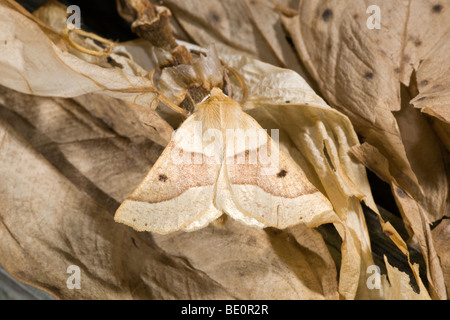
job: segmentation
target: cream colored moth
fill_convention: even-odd
[[[224,213],[248,225],[259,227],[275,227],[281,229],[300,223],[312,221],[315,216],[332,210],[331,204],[303,175],[292,161],[281,151],[266,131],[249,115],[243,111],[239,103],[227,96],[219,88],[213,88],[208,98],[196,106],[194,111],[174,134],[170,142],[145,178],[133,193],[123,202],[116,212],[115,221],[128,225],[139,231],[147,231],[165,234],[179,230],[192,231],[205,227]]]

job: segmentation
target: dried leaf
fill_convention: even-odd
[[[105,207],[110,208],[119,205],[111,202],[110,196],[119,202],[123,201],[125,194],[133,190],[133,184],[138,183],[142,177],[142,171],[149,170],[151,166],[156,160],[163,148],[142,137],[134,136],[132,142],[128,138],[118,135],[102,121],[95,118],[81,105],[72,100],[48,98],[26,95],[1,87],[0,102],[5,110],[10,110],[2,117],[8,119],[8,123],[17,122],[18,129],[31,143],[40,152],[46,155],[47,160],[54,165],[76,185],[82,189],[86,188],[94,192],[93,199],[99,202],[104,202]],[[105,100],[101,101],[102,106],[98,107],[98,100],[84,100],[83,105],[90,105],[87,109],[93,110],[105,108]],[[124,162],[131,166],[126,170],[120,165]]]
[[[406,226],[410,233],[415,235],[415,240],[419,245],[427,267],[427,277],[429,282],[431,297],[438,297],[440,293],[445,292],[442,270],[436,255],[431,237],[430,228],[425,219],[423,208],[405,191],[400,188],[393,180],[390,185],[394,191],[394,195],[396,202],[402,213]],[[371,170],[381,174],[380,178],[389,176],[389,169],[388,160],[376,149],[368,144],[364,144],[361,146],[353,147],[353,154],[365,165]],[[406,255],[408,251],[403,241],[392,240],[397,243],[399,247]],[[396,234],[390,230],[388,230],[391,238]],[[416,280],[419,280],[417,275]],[[395,238],[398,239],[397,235]]]
[[[444,9],[441,14],[434,13],[432,2],[411,3],[410,9],[407,1],[374,1],[382,10],[382,28],[371,30],[366,27],[367,14],[365,14],[368,4],[361,2],[350,7],[350,1],[337,4],[315,3],[301,1],[298,8],[299,16],[287,17],[283,20],[290,33],[302,59],[316,81],[325,97],[332,105],[349,116],[357,131],[369,143],[378,149],[390,162],[390,174],[402,188],[408,191],[423,205],[427,208],[427,217],[431,222],[440,219],[447,210],[444,200],[448,193],[448,180],[438,141],[423,117],[406,109],[412,97],[403,95],[401,100],[400,83],[409,86],[414,69],[420,71],[419,63],[438,42],[444,42],[446,14]],[[431,144],[422,141],[429,148],[427,160],[422,159],[423,151],[413,147],[418,143],[405,138],[411,135],[412,131],[418,137],[428,139]],[[415,22],[414,16],[421,14],[422,19],[430,20],[437,19],[421,29]],[[437,22],[442,28],[432,29]],[[430,163],[433,163],[433,171],[429,171]],[[434,203],[434,208],[429,208],[429,203]],[[437,30],[427,34],[430,29]],[[433,180],[432,185],[427,179]]]
[[[425,210],[408,194],[399,188],[394,190],[394,196],[399,207],[405,216],[405,220],[409,223],[415,237],[415,240],[418,242],[427,266],[427,277],[429,280],[429,289],[431,297],[436,298],[445,298],[446,294],[442,268],[437,257],[437,256],[431,236],[431,232],[429,224],[426,223]]]
[[[357,132],[389,162],[388,173],[369,155],[364,156],[366,166],[383,171],[375,172],[389,183],[395,183],[411,196],[416,205],[399,206],[412,229],[423,235],[429,233],[424,226],[441,218],[448,213],[448,175],[441,143],[423,114],[416,112],[410,107],[411,102],[417,107],[425,108],[425,102],[418,106],[419,96],[412,100],[425,84],[424,74],[441,82],[430,85],[445,85],[445,78],[436,78],[436,64],[443,52],[441,47],[449,46],[446,35],[450,29],[447,6],[429,1],[416,2],[402,1],[382,1],[351,3],[347,1],[335,3],[299,1],[298,15],[284,17],[283,22],[290,33],[301,58],[310,73],[317,82],[321,92],[330,104],[349,116]],[[426,242],[425,238],[418,235],[423,253],[429,261],[429,273],[433,297],[445,298],[446,294],[442,287],[439,263],[434,261],[432,245]],[[369,15],[365,12],[370,5],[377,5],[381,10],[381,29],[365,28]],[[404,212],[420,207],[420,211]],[[424,22],[419,25],[415,22],[419,19]],[[439,122],[446,117],[438,116]],[[438,104],[447,101],[442,98]],[[448,96],[440,91],[443,97]],[[422,65],[428,66],[422,70]]]
[[[171,11],[176,20],[188,35],[193,42],[203,47],[207,47],[214,43],[219,53],[238,54],[246,54],[277,66],[289,67],[304,76],[306,75],[282,27],[278,12],[274,11],[274,5],[271,1],[261,0],[236,0],[228,1],[208,0],[184,1],[170,0],[163,2]]]
[[[450,96],[448,89],[450,86],[450,75],[449,77],[450,66],[442,63],[447,58],[450,47],[450,41],[448,41],[448,34],[450,31],[447,27],[447,34],[442,36],[440,39],[425,56],[421,56],[420,63],[417,69],[417,79],[419,94],[412,100],[412,104],[423,112],[432,116],[448,124],[450,123],[450,113],[448,107],[450,103]],[[441,17],[432,24],[447,21],[450,17],[449,6],[440,15]],[[435,29],[445,31],[445,29],[440,25]]]
[[[106,62],[106,57],[97,59],[81,52],[69,46],[70,52],[59,51],[46,35],[40,28],[39,20],[34,20],[14,11],[4,11],[4,14],[19,14],[19,21],[25,21],[36,34],[38,42],[28,41],[29,34],[23,31],[23,40],[20,35],[14,35],[15,41],[21,48],[24,63],[20,65],[14,64],[14,59],[21,58],[13,54],[13,46],[6,44],[3,59],[9,63],[1,67],[6,76],[2,78],[3,84],[22,92],[31,92],[35,94],[67,97],[74,97],[82,95],[88,92],[98,92],[111,96],[126,99],[123,103],[107,97],[109,103],[104,105],[104,110],[100,111],[101,105],[89,103],[87,105],[96,105],[96,110],[89,110],[122,133],[118,128],[127,126],[122,119],[126,119],[138,133],[134,135],[143,134],[164,147],[170,139],[172,128],[153,111],[157,104],[156,89],[147,77],[148,72],[144,68],[154,69],[156,63],[151,57],[151,48],[140,42],[130,42],[116,47],[110,56],[111,63],[119,67],[113,67]],[[55,1],[49,1],[35,12],[35,16],[41,18],[59,37],[66,22],[66,7]],[[21,83],[8,76],[10,72],[18,72],[17,67],[22,68]],[[7,30],[17,29],[17,22],[12,23],[12,20],[3,21]],[[41,64],[35,64],[32,60],[35,52],[42,52]],[[123,89],[107,89],[108,83],[113,83],[115,87],[123,85]],[[92,95],[79,98],[79,101],[87,99],[96,99]],[[143,67],[133,61],[131,57],[136,57]],[[67,56],[65,64],[61,65],[62,56]],[[140,88],[130,87],[133,81]],[[25,60],[28,54],[30,60]],[[128,136],[133,135],[129,130]],[[124,115],[121,119],[118,114]],[[27,88],[24,87],[24,79]]]
[[[180,233],[165,236],[155,235],[155,242],[167,252],[179,257],[187,257],[194,268],[202,270],[226,289],[229,293],[239,293],[235,298],[259,299],[338,299],[335,267],[321,236],[315,231],[301,225],[282,231],[274,229],[258,230],[228,219],[224,227],[216,228],[211,226],[192,233]]]
[[[39,95],[66,97],[73,97],[92,92],[104,92],[109,95],[155,109],[157,105],[157,95],[150,80],[140,75],[128,74],[118,68],[104,68],[87,62],[63,50],[56,45],[33,19],[21,13],[15,8],[11,8],[7,2],[0,2],[0,27],[2,31],[0,41],[0,71],[3,75],[0,80],[0,84],[21,92]],[[36,53],[45,58],[36,63]]]
[[[133,140],[137,138],[145,137],[157,143],[162,146],[166,146],[170,140],[174,129],[164,120],[163,120],[155,110],[103,95],[94,93],[73,98],[89,111],[94,116],[100,119],[120,135],[125,136]]]
[[[405,150],[412,168],[417,177],[423,192],[418,194],[414,193],[412,194],[417,201],[425,210],[425,221],[433,222],[443,217],[446,213],[450,213],[450,208],[448,208],[446,202],[449,195],[449,177],[446,171],[445,156],[445,152],[439,139],[433,130],[428,121],[419,110],[413,108],[409,102],[412,96],[407,92],[406,88],[402,86],[401,92],[402,96],[402,103],[401,110],[394,114],[398,124]]]
[[[445,285],[447,292],[450,292],[450,253],[448,249],[448,245],[450,240],[450,220],[444,218],[439,224],[439,225],[432,230],[431,233],[436,249],[437,254],[441,263],[444,277]]]
[[[388,276],[388,280],[383,276],[382,280],[384,291],[384,295],[387,300],[430,300],[425,287],[421,285],[419,294],[413,291],[410,285],[408,285],[409,280],[406,274],[401,272],[396,268],[391,266],[388,261],[385,256],[385,263],[387,267]],[[418,267],[419,266],[415,265],[416,272],[418,273]]]

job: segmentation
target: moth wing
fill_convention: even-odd
[[[204,147],[198,139],[202,139],[199,133],[195,118],[190,116],[175,133],[174,137],[168,145],[145,178],[137,188],[121,205],[116,212],[114,220],[128,225],[139,231],[149,231],[164,234],[179,230],[191,231],[203,227],[220,216],[223,212],[214,207],[215,187],[221,164],[215,158],[215,154],[205,154]]]
[[[334,210],[327,198],[321,194],[298,169],[295,163],[291,160],[279,149],[277,145],[252,117],[244,113],[243,118],[247,127],[257,132],[258,139],[256,143],[235,139],[232,145],[227,139],[226,152],[226,161],[222,168],[220,178],[221,183],[219,189],[218,196],[222,209],[233,218],[240,220],[247,224],[262,227],[274,227],[282,229],[300,223],[313,223],[315,218],[324,213]]]

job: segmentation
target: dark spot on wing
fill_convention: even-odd
[[[419,98],[417,101],[422,101],[426,99],[425,95],[424,97]]]
[[[396,73],[400,73],[401,69],[398,67],[394,69],[395,74]]]
[[[409,62],[410,61],[410,57],[407,55],[406,54],[403,58],[404,63],[405,62]]]
[[[159,181],[166,182],[168,179],[168,177],[164,174],[160,174],[159,177]]]
[[[435,13],[440,13],[442,11],[443,7],[441,4],[437,4],[432,7],[432,12]]]
[[[415,40],[414,44],[417,48],[418,47],[422,45],[422,41],[418,39],[416,40]]]
[[[277,177],[282,178],[286,176],[287,175],[287,171],[283,169],[277,174]]]
[[[372,72],[366,72],[364,75],[365,78],[368,79],[373,79],[374,75]]]
[[[333,16],[333,13],[331,9],[328,8],[323,11],[322,16],[323,21],[327,22],[331,20]]]
[[[354,19],[358,19],[359,15],[358,14],[354,14],[353,17]]]
[[[290,100],[286,100],[285,103],[290,103]]]

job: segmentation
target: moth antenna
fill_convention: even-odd
[[[210,93],[206,95],[198,104],[200,104],[207,100],[209,97],[210,99],[211,94]]]
[[[227,70],[229,71],[235,76],[239,83],[243,91],[243,95],[242,99],[240,103],[243,104],[247,101],[248,95],[248,89],[246,84],[242,76],[233,68],[226,63],[224,61],[220,60]]]
[[[115,45],[115,42],[109,40],[101,37],[93,33],[87,32],[83,30],[79,29],[70,29],[67,27],[62,30],[62,37],[73,47],[79,51],[89,55],[98,56],[108,56],[112,51]],[[108,46],[102,51],[97,51],[86,48],[78,44],[70,38],[70,32],[73,32],[84,37],[90,38]]]
[[[153,78],[154,75],[156,70],[154,69],[148,73],[148,77],[151,83],[151,85],[156,91],[158,95],[158,99],[162,102],[168,107],[174,111],[181,114],[186,117],[188,114],[188,112],[182,108],[181,108],[172,102],[160,92],[160,90],[156,87],[154,83]]]

